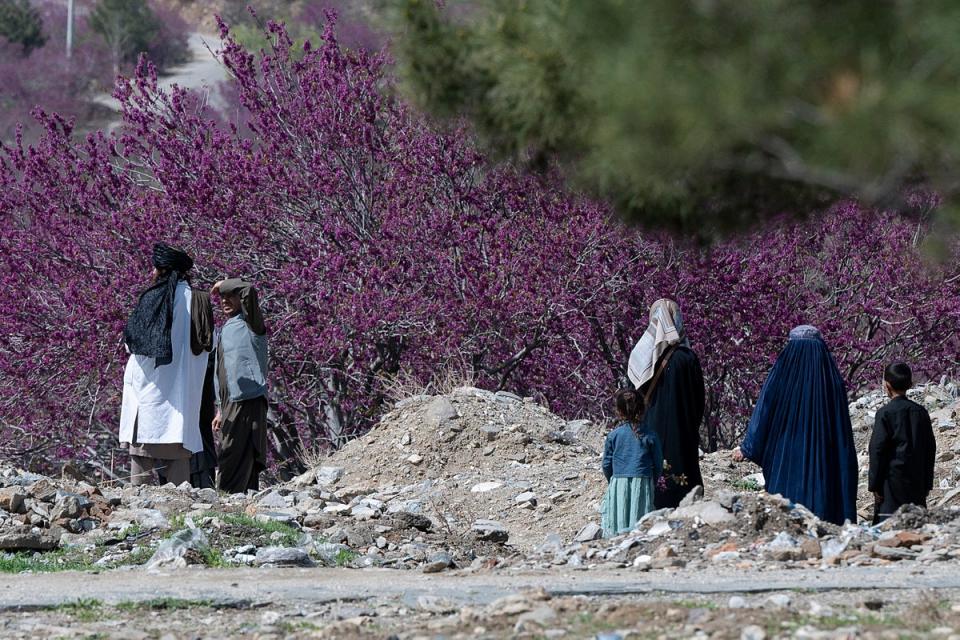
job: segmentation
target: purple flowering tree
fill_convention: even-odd
[[[646,325],[646,307],[657,297],[674,296],[684,308],[691,339],[703,361],[711,398],[705,438],[710,447],[732,443],[790,326],[802,321],[820,324],[853,387],[872,382],[887,357],[908,356],[928,375],[957,372],[960,284],[957,273],[923,265],[917,243],[926,227],[902,218],[842,204],[811,223],[784,225],[706,250],[624,228],[600,205],[566,191],[560,176],[536,177],[485,161],[466,130],[440,131],[393,97],[385,56],[341,49],[330,26],[319,44],[294,55],[284,27],[270,24],[273,48],[255,56],[224,35],[223,60],[234,76],[234,92],[244,113],[242,129],[225,123],[186,91],[159,92],[154,68],[145,62],[115,89],[123,108],[121,129],[77,139],[70,123],[54,115],[40,115],[45,132],[37,144],[4,146],[0,161],[0,455],[35,463],[80,456],[110,468],[109,451],[115,443],[124,352],[120,337],[124,321],[149,274],[149,245],[159,239],[182,246],[197,258],[196,286],[207,287],[220,276],[241,275],[259,284],[270,329],[272,442],[279,459],[293,459],[297,446],[335,446],[373,423],[386,407],[390,380],[399,377],[425,384],[447,369],[465,369],[481,386],[535,396],[563,415],[602,417],[634,343]]]

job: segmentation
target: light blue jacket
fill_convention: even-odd
[[[244,319],[241,313],[227,320],[220,332],[217,354],[218,359],[217,366],[219,370],[221,356],[226,376],[227,398],[231,403],[266,396],[267,390],[266,382],[268,370],[268,355],[267,336],[254,333]],[[214,375],[217,404],[221,405],[221,395],[224,391],[220,388],[219,375]]]
[[[663,457],[661,443],[654,431],[644,427],[637,436],[629,423],[623,423],[608,434],[605,443],[601,469],[608,481],[613,477],[623,477],[628,478],[647,477],[656,481],[663,473]]]

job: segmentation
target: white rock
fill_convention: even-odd
[[[762,627],[755,625],[748,625],[742,629],[741,636],[740,635],[741,640],[766,640],[766,632]]]
[[[503,482],[491,481],[483,482],[474,485],[471,489],[471,493],[480,493],[492,491],[498,489],[503,486]]]
[[[330,503],[322,510],[326,513],[337,515],[345,513],[350,511],[351,507],[348,505],[340,503]]]
[[[734,515],[717,502],[713,501],[703,501],[692,504],[688,506],[680,507],[673,511],[670,517],[672,519],[692,520],[698,518],[706,524],[711,525],[721,524],[731,522],[736,519]]]

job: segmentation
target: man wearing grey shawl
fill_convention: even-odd
[[[228,318],[221,329],[217,346],[214,381],[218,412],[214,420],[214,428],[220,431],[219,489],[231,493],[241,493],[259,488],[259,473],[266,468],[267,438],[267,389],[268,355],[266,329],[258,302],[257,292],[253,285],[240,279],[233,278],[220,281],[213,286],[213,293],[220,295],[221,309]]]

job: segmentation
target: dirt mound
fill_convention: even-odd
[[[599,467],[603,438],[602,430],[588,421],[565,421],[533,402],[508,393],[494,393],[465,386],[446,396],[417,396],[400,402],[367,436],[351,442],[323,463],[343,470],[338,489],[353,487],[356,494],[377,492],[393,496],[387,509],[422,512],[456,530],[468,530],[479,520],[493,520],[502,524],[508,533],[510,544],[527,551],[540,543],[553,532],[569,540],[588,522],[598,520],[597,508],[604,489]]]

